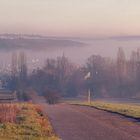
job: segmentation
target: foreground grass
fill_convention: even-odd
[[[16,117],[14,116],[15,119],[8,119],[0,119],[4,121],[0,123],[0,140],[58,140],[58,139],[55,135],[51,126],[47,118],[43,116],[42,112],[38,106],[32,104],[26,103],[24,104],[5,105],[3,105],[3,107],[6,106],[6,109],[8,105],[9,106],[12,108],[13,105],[15,109],[16,107]],[[9,117],[5,115],[4,117]],[[8,120],[6,121],[4,120]],[[15,112],[14,113],[15,115]]]
[[[140,106],[132,105],[124,104],[114,103],[98,102],[93,102],[89,103],[85,102],[78,102],[76,103],[76,102],[72,104],[83,105],[90,106],[94,107],[98,109],[109,111],[117,113],[130,117],[138,119],[140,119]]]

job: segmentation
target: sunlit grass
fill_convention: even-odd
[[[39,106],[27,103],[23,103],[25,104],[18,104],[4,105],[0,105],[0,107],[3,106],[5,106],[7,110],[12,114],[12,111],[13,111],[12,106],[18,110],[16,113],[16,119],[15,116],[15,110],[14,113],[14,121],[8,121],[12,119],[7,119],[0,123],[0,140],[58,140],[58,139],[55,135],[51,126],[47,118],[45,117],[44,116]],[[9,114],[8,112],[6,117],[6,115],[3,116],[7,118],[8,118]],[[12,110],[7,109],[8,105]],[[2,109],[6,112],[5,108]]]
[[[125,115],[131,117],[140,119],[140,106],[134,105],[124,104],[114,103],[98,102],[94,101],[96,102],[86,103],[88,102],[74,102],[71,104],[76,104],[89,106],[96,107],[94,108],[105,110],[114,112],[119,113],[123,115]]]

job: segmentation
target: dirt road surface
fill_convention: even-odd
[[[135,120],[126,118],[126,117],[117,114],[111,113],[104,111],[98,110],[94,108],[85,106],[81,106],[71,105],[64,103],[53,105],[48,105],[44,99],[45,98],[35,97],[33,101],[41,106],[44,112],[49,118],[54,129],[57,135],[63,140],[140,140],[140,122],[136,122]]]
[[[42,106],[44,111],[47,115],[48,116],[57,135],[63,140],[140,140],[140,123],[136,122],[133,120],[128,119],[120,115],[114,114],[104,111],[99,110],[89,107],[84,106],[80,106],[64,104],[48,105],[44,103],[40,105]]]

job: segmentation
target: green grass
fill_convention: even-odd
[[[58,138],[54,133],[52,128],[47,118],[43,116],[42,112],[38,106],[31,104],[26,103],[24,104],[17,104],[18,112],[16,118],[16,122],[8,122],[0,123],[0,140],[58,140]]]
[[[92,106],[98,109],[109,111],[114,112],[127,116],[135,118],[140,119],[140,106],[125,104],[114,103],[98,102],[93,102],[89,103],[85,102],[78,102],[76,103],[76,102],[72,104],[82,105],[91,106]]]

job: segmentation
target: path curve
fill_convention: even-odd
[[[48,105],[44,103],[45,104],[41,104],[41,105],[43,109],[44,113],[46,113],[50,120],[52,124],[57,135],[63,140],[140,140],[140,126],[137,122],[133,122],[133,120],[129,120],[124,117],[120,115],[114,114],[104,111],[99,110],[89,107],[84,106],[80,106],[64,104]]]

